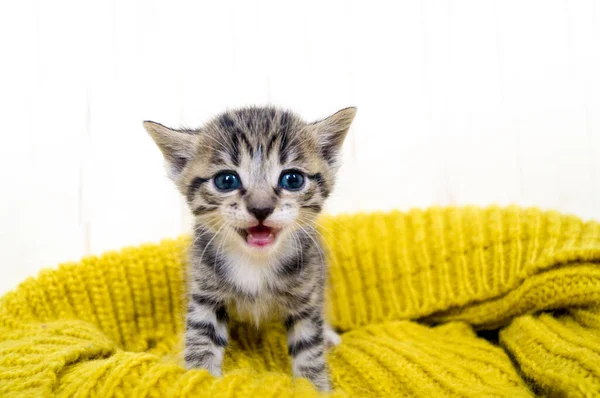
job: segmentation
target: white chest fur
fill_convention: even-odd
[[[267,289],[269,282],[273,280],[276,276],[274,270],[275,263],[267,258],[259,258],[241,255],[236,253],[228,253],[226,259],[226,267],[227,277],[230,283],[234,284],[238,289],[247,294],[253,296],[261,296]]]
[[[237,316],[244,320],[253,321],[258,324],[261,319],[270,318],[279,313],[279,309],[275,302],[274,298],[270,292],[269,286],[273,285],[277,277],[275,270],[276,264],[273,259],[252,257],[235,253],[228,253],[226,260],[226,271],[229,282],[235,286],[240,291],[244,293],[238,297],[235,296],[231,298],[231,304],[234,306]],[[253,297],[252,301],[247,299],[243,294]]]

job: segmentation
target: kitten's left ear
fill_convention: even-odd
[[[356,114],[357,107],[348,107],[337,112],[325,119],[317,122],[313,124],[316,129],[317,141],[322,154],[326,161],[331,164],[335,164],[345,138],[352,122]]]
[[[193,158],[196,152],[199,138],[197,131],[179,130],[171,129],[161,124],[150,121],[144,121],[143,126],[153,139],[162,153],[165,159],[170,179],[175,180],[179,175],[189,160]]]

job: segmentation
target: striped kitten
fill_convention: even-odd
[[[205,368],[216,376],[220,376],[224,349],[228,342],[227,325],[230,314],[255,321],[274,316],[283,320],[288,331],[288,350],[293,359],[294,376],[308,378],[318,389],[326,391],[330,389],[324,357],[325,345],[339,343],[340,338],[323,320],[323,307],[326,266],[322,248],[314,223],[332,189],[340,158],[340,149],[356,112],[356,108],[346,108],[321,121],[308,124],[292,113],[274,108],[249,108],[225,112],[197,130],[175,130],[150,121],[144,122],[144,126],[164,155],[169,175],[186,199],[195,217],[194,239],[191,254],[189,297],[185,343],[185,360],[187,368]]]

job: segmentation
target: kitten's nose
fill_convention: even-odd
[[[259,222],[263,221],[273,212],[274,208],[272,207],[262,208],[258,208],[254,207],[248,209],[250,213],[254,215]]]

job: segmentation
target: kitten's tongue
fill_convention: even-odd
[[[248,229],[248,234],[246,239],[248,244],[255,246],[266,246],[274,242],[275,236],[273,232],[272,228],[262,225],[258,225]]]

